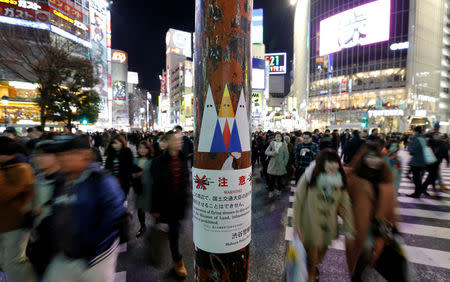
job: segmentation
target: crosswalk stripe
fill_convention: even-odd
[[[408,188],[400,188],[398,192],[402,194],[412,194],[414,192],[414,188],[410,189],[412,188],[406,189]],[[450,194],[446,193],[441,193],[443,192],[439,193],[439,195],[443,198],[448,199],[446,198],[450,198]],[[431,192],[432,195],[435,192]]]
[[[289,202],[291,203],[295,202],[295,196],[289,196]]]
[[[450,240],[450,228],[438,227],[423,225],[414,224],[399,222],[398,224],[399,230],[401,233],[414,235],[425,236]]]
[[[422,209],[417,209],[401,208],[397,208],[397,214],[407,216],[412,216],[417,217],[428,218],[444,220],[450,220],[450,213],[447,212],[433,211]]]
[[[407,245],[402,245],[407,255],[409,261],[416,264],[425,265],[447,269],[450,269],[450,252],[443,251],[411,246]],[[345,251],[345,237],[341,235],[338,239],[333,241],[330,247],[332,249],[338,250]],[[285,235],[287,241],[292,241],[294,234],[294,230],[291,226],[286,229],[286,237]]]
[[[450,201],[446,200],[436,200],[427,198],[423,198],[417,199],[409,197],[400,196],[398,197],[397,198],[398,202],[403,203],[423,204],[429,205],[432,206],[444,206],[446,207],[450,205]]]
[[[398,224],[399,230],[401,233],[414,235],[425,236],[444,239],[450,239],[450,228],[438,227],[423,225],[414,224],[399,222]],[[287,213],[288,217],[293,217],[294,213],[292,208],[289,208]],[[342,219],[338,217],[338,223],[342,225]]]

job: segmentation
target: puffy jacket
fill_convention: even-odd
[[[32,169],[25,161],[25,157],[19,154],[18,154],[16,158],[2,165],[0,169],[0,233],[12,231],[20,228],[26,205],[30,203],[34,195],[34,177]]]
[[[108,250],[119,237],[119,231],[125,217],[126,211],[124,204],[125,199],[124,194],[115,177],[110,174],[105,173],[101,168],[95,167],[89,167],[76,181],[70,184],[66,183],[65,187],[56,191],[54,200],[53,213],[51,217],[52,227],[55,231],[54,243],[61,239],[62,234],[71,238],[64,240],[65,245],[57,244],[58,250],[73,258],[81,258],[85,259],[89,262],[93,261],[97,256]],[[72,185],[75,197],[71,197],[64,193],[68,185]],[[70,217],[66,221],[61,222],[61,213],[63,213]]]

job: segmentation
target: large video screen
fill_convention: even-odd
[[[349,48],[360,45],[367,45],[388,40],[390,36],[390,0],[378,0],[340,13],[323,20],[320,23],[320,56],[337,52],[345,48]]]

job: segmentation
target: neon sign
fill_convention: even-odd
[[[269,74],[286,74],[286,60],[287,54],[285,53],[267,53],[269,54],[265,54],[265,60],[269,62]]]
[[[127,54],[125,52],[119,51],[114,51],[112,54],[112,61],[116,61],[122,63],[124,63],[127,59]]]

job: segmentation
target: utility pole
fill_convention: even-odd
[[[196,0],[195,53],[194,57],[195,69],[195,108],[193,188],[193,237],[195,248],[194,281],[247,281],[249,273],[249,246],[251,238],[251,214],[252,180],[250,131],[251,71],[251,48],[250,31],[252,20],[253,0]]]

